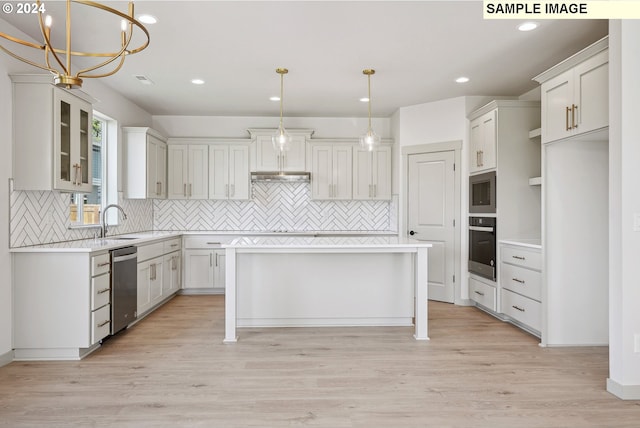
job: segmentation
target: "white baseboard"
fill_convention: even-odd
[[[607,377],[607,391],[621,399],[626,400],[640,400],[640,385],[623,385]]]
[[[0,356],[0,367],[1,367],[10,363],[15,360],[14,359],[14,352],[15,351],[11,350],[1,355]]]

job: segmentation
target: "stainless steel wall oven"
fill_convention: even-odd
[[[469,272],[494,281],[496,280],[496,218],[492,217],[469,217],[469,253],[468,270]]]

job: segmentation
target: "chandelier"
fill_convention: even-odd
[[[375,69],[363,69],[363,74],[367,76],[368,82],[368,129],[364,134],[360,136],[360,146],[368,151],[372,151],[374,147],[380,144],[381,138],[373,130],[371,124],[371,86],[370,81],[371,75],[375,74]]]
[[[36,62],[23,57],[13,52],[0,44],[0,50],[17,59],[38,68],[51,72],[54,76],[54,85],[70,89],[82,87],[83,78],[100,78],[112,75],[118,72],[123,65],[126,56],[140,52],[149,45],[149,34],[147,30],[139,21],[134,18],[134,6],[132,1],[128,3],[128,12],[124,13],[94,1],[82,0],[66,0],[66,19],[65,26],[66,42],[64,48],[52,45],[51,35],[54,28],[51,16],[42,17],[46,11],[44,2],[37,0],[34,5],[36,9],[43,42],[39,44],[17,38],[1,32],[0,37],[16,44],[43,51],[45,56],[43,62]],[[122,18],[120,29],[120,46],[112,52],[88,52],[76,51],[72,49],[71,3],[89,6]],[[88,57],[93,59],[95,63],[74,72],[72,70],[72,58]],[[145,41],[135,48],[129,48],[134,32],[143,32]],[[107,66],[112,68],[99,70]]]
[[[288,69],[284,68],[277,68],[276,71],[280,76],[280,120],[278,128],[272,137],[272,142],[274,149],[281,152],[286,151],[290,149],[291,139],[290,135],[285,129],[283,125],[283,82],[284,74],[288,74]]]

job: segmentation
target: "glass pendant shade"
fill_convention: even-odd
[[[272,142],[274,149],[281,152],[289,150],[291,145],[291,137],[284,127],[280,123],[280,125],[272,137]]]
[[[360,136],[359,143],[360,141],[360,147],[364,149],[369,151],[373,151],[375,147],[379,145],[382,139],[373,131],[371,124],[371,88],[370,81],[371,75],[375,74],[375,70],[371,69],[363,69],[363,74],[367,76],[368,82],[368,126],[367,130],[364,134]]]
[[[378,136],[370,127],[365,134],[361,135],[359,140],[360,144],[360,147],[369,151],[373,151],[374,147],[380,144],[381,140],[380,136]]]

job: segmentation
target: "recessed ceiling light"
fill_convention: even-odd
[[[369,102],[369,98],[365,97],[362,98],[361,97],[359,101],[362,102]]]
[[[467,77],[461,76],[455,80],[455,82],[460,83],[464,83],[469,82],[470,79]]]
[[[192,83],[196,85],[201,85],[205,83],[204,80],[200,79],[192,79],[191,82]]]
[[[157,18],[151,15],[145,14],[138,16],[138,20],[144,24],[153,24],[157,23]]]
[[[520,24],[517,29],[524,32],[533,30],[537,28],[538,26],[538,24],[534,22],[526,22],[522,24]]]
[[[272,96],[268,99],[270,99],[270,101],[280,101],[280,97],[278,96]]]

